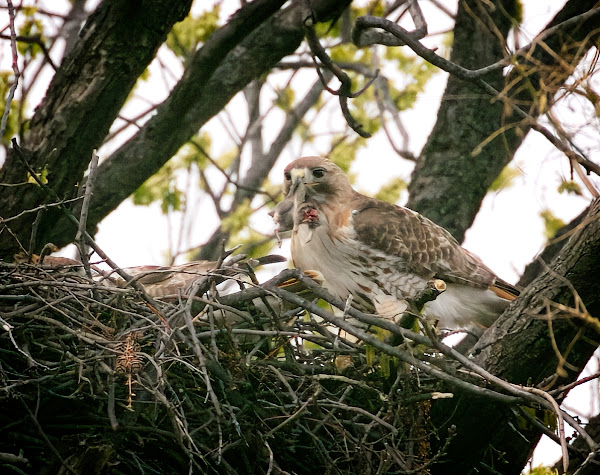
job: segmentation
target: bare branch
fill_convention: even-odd
[[[99,158],[94,150],[90,164],[90,168],[88,178],[85,185],[85,189],[78,229],[75,239],[75,241],[78,247],[81,261],[88,277],[91,278],[91,274],[84,236],[86,232],[87,220],[90,202],[96,177],[96,174]]]
[[[14,7],[11,0],[7,0],[9,18],[10,36],[12,60],[12,67],[14,78],[13,83],[10,88],[6,101],[4,110],[0,124],[0,138],[3,137],[6,129],[7,123],[11,108],[11,104],[18,86],[19,80],[21,76],[18,64],[18,57],[16,45],[17,39],[14,22],[15,18],[15,14]]]
[[[339,90],[326,89],[331,93],[339,96],[340,107],[348,125],[358,134],[362,137],[369,138],[371,134],[363,130],[363,126],[354,119],[350,112],[348,105],[348,98],[356,97],[363,93],[372,83],[375,79],[375,76],[358,92],[352,94],[352,82],[350,78],[336,63],[332,61],[319,41],[314,30],[314,17],[310,16],[304,20],[306,38],[312,52],[317,72],[325,84],[326,83],[319,68],[316,58],[320,60],[324,68],[332,72],[341,83]]]
[[[443,70],[463,80],[471,82],[492,96],[500,98],[520,117],[527,120],[529,126],[540,133],[571,160],[580,164],[587,170],[600,175],[600,167],[586,157],[570,149],[568,145],[558,138],[548,129],[540,124],[529,114],[524,111],[510,99],[483,80],[482,77],[509,64],[507,59],[499,61],[489,66],[476,70],[467,69],[443,58],[413,38],[409,32],[402,27],[384,18],[369,16],[357,17],[355,28],[359,30],[374,27],[381,28],[399,38],[418,55]],[[585,13],[572,18],[550,29],[541,36],[545,38],[565,27],[600,15],[600,6]],[[537,39],[532,45],[522,48],[519,53],[529,52],[536,43]]]
[[[393,22],[384,18],[371,16],[367,17],[364,16],[357,19],[352,35],[353,42],[359,47],[372,46],[370,45],[379,44],[387,46],[403,46],[407,45],[406,41],[400,36],[390,31],[378,31],[371,29],[376,25],[368,25],[368,22],[357,21],[361,18],[379,18],[383,24],[388,22],[394,24]],[[424,17],[417,0],[409,0],[409,12],[415,25],[415,29],[407,33],[413,41],[417,41],[425,37],[428,31]]]

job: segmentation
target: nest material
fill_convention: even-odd
[[[240,292],[233,308],[220,304],[213,285],[203,284],[204,295],[150,304],[136,290],[104,287],[70,270],[0,263],[0,401],[0,431],[11,436],[0,441],[0,465],[29,473],[222,473],[426,473],[433,458],[428,441],[433,430],[428,421],[431,394],[439,384],[423,375],[415,379],[415,369],[356,341],[346,340],[333,329],[303,309],[293,309],[273,297],[257,299],[255,289]]]

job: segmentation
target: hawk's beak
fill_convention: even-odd
[[[300,198],[300,202],[304,201],[306,191],[306,187],[310,186],[306,178],[310,176],[310,171],[306,168],[301,169],[294,169],[290,171],[291,179],[291,185],[290,190],[288,196],[295,196]]]

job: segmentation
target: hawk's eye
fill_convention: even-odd
[[[313,170],[312,173],[315,178],[321,178],[323,177],[325,173],[325,169],[323,168],[317,168]]]
[[[285,172],[284,174],[285,180],[290,181],[291,179],[291,173],[289,172]]]

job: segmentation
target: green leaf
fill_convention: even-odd
[[[545,209],[540,212],[540,216],[541,216],[544,222],[545,228],[545,235],[548,240],[552,239],[556,234],[556,232],[565,226],[565,222],[559,218],[554,215],[549,209]]]
[[[43,184],[47,184],[48,182],[47,175],[48,177],[48,170],[45,168],[40,171],[40,172],[36,174],[38,178]],[[38,185],[38,181],[29,173],[27,174],[28,178],[27,182],[30,183]]]
[[[366,145],[366,140],[361,137],[348,138],[344,139],[339,137],[333,139],[334,145],[328,157],[332,161],[342,169],[346,173],[348,173],[352,163],[354,162],[358,150]]]
[[[30,38],[40,38],[40,41],[43,41],[44,28],[42,23],[36,16],[38,10],[34,7],[23,7],[19,13],[21,18],[25,17],[24,21],[18,29],[17,35]],[[17,51],[22,55],[28,55],[32,58],[42,52],[42,48],[36,42],[17,42]]]
[[[285,111],[289,111],[294,103],[295,99],[295,91],[289,87],[284,87],[286,88],[276,90],[277,97],[275,101],[275,105],[279,108]]]
[[[426,85],[433,75],[438,72],[437,68],[429,63],[412,56],[406,56],[400,49],[392,48],[387,48],[385,55],[386,59],[395,64],[403,79],[406,83],[403,88],[399,88],[389,80],[387,85],[390,92],[390,96],[394,102],[398,110],[405,110],[413,107],[419,93],[423,92]]]
[[[177,159],[183,167],[187,168],[193,164],[197,166],[200,170],[204,170],[211,164],[207,157],[211,155],[212,138],[210,134],[206,132],[202,132],[190,140],[190,144],[184,146],[177,154]]]
[[[558,188],[558,192],[561,193],[574,194],[578,196],[582,196],[582,192],[581,188],[579,184],[573,181],[562,179],[560,184]]]
[[[522,171],[517,167],[506,166],[501,172],[492,183],[487,191],[493,192],[497,192],[508,188],[514,184],[514,180],[518,177],[522,176]]]
[[[174,211],[180,211],[185,202],[185,194],[176,186],[176,173],[177,169],[175,160],[172,160],[166,164],[154,175],[147,180],[133,193],[132,200],[135,205],[147,206],[156,201],[160,201],[161,211],[165,214]]]
[[[178,57],[187,58],[197,48],[198,44],[205,42],[218,28],[219,17],[220,13],[220,5],[217,3],[212,10],[207,11],[198,16],[189,15],[182,21],[174,25],[167,38],[166,44]]]
[[[167,214],[171,211],[179,211],[184,201],[184,196],[182,192],[171,182],[171,186],[164,191],[162,196],[161,209],[163,214]]]
[[[239,149],[236,147],[234,147],[224,153],[215,159],[215,163],[223,170],[227,170],[231,165],[235,159],[239,156]]]
[[[396,203],[399,199],[401,194],[407,187],[407,183],[402,179],[397,177],[391,179],[388,183],[382,186],[379,191],[375,194],[375,198],[380,200],[392,203]]]

